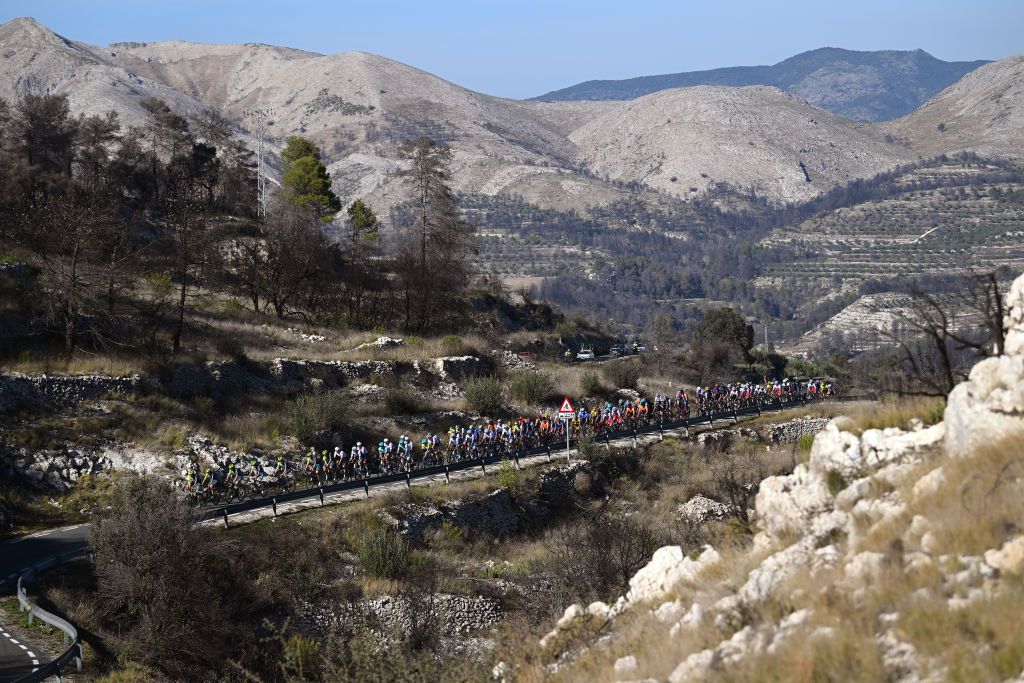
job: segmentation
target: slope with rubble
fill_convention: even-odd
[[[789,474],[763,480],[756,497],[757,534],[749,545],[704,547],[687,555],[679,546],[662,547],[630,581],[630,591],[613,604],[573,605],[540,644],[549,668],[565,679],[701,681],[705,680],[1018,680],[1024,672],[1024,648],[1016,622],[1023,603],[1024,541],[1020,526],[1020,458],[1024,441],[1024,275],[1016,280],[1007,297],[1007,355],[982,360],[949,396],[943,422],[930,427],[863,429],[845,417],[834,420],[814,441],[808,461]]]

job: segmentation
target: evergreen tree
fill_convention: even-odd
[[[351,244],[354,248],[361,243],[371,243],[376,241],[378,234],[378,220],[371,208],[359,198],[347,210],[351,230],[350,235]]]
[[[329,222],[341,208],[341,202],[331,189],[331,179],[321,158],[321,151],[313,142],[298,136],[292,136],[287,139],[285,148],[280,155],[284,164],[284,172],[282,178],[282,193],[291,203],[316,213],[322,221]]]

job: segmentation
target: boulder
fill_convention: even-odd
[[[1011,573],[1020,573],[1024,568],[1024,536],[1020,536],[1004,543],[1000,549],[987,550],[984,556],[984,560],[987,565],[1002,572]]]
[[[688,521],[693,524],[703,524],[713,519],[722,519],[728,515],[730,511],[729,506],[699,494],[685,503],[678,506],[676,515],[678,519]]]
[[[946,432],[945,441],[947,453],[953,457],[965,457],[992,440],[993,434],[1007,437],[1024,435],[1024,274],[1015,280],[1006,298],[1006,311],[1003,322],[1007,330],[1005,340],[1005,355],[986,359],[975,365],[970,372],[969,379],[955,387],[948,397],[945,413]]]
[[[701,571],[720,560],[719,555],[711,546],[704,545],[698,557],[694,558],[684,555],[681,546],[666,546],[657,550],[648,564],[634,575],[629,583],[630,587],[626,597],[628,602],[632,603],[661,600],[671,593],[681,582],[693,582]]]

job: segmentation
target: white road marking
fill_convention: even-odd
[[[32,651],[28,651],[27,653],[29,657],[34,658],[37,656]]]

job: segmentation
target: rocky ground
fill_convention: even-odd
[[[1008,296],[1006,355],[981,361],[949,397],[944,422],[933,426],[861,430],[853,420],[836,418],[815,439],[808,460],[789,474],[763,480],[756,498],[757,533],[749,545],[706,546],[686,554],[680,546],[662,547],[631,580],[629,591],[612,604],[571,605],[539,644],[546,671],[566,680],[668,681],[729,680],[868,680],[915,681],[1024,679],[1024,643],[1018,627],[1024,557],[1020,502],[1024,487],[1020,469],[1024,452],[1024,275],[1015,282]],[[715,515],[714,504],[690,501],[688,514]],[[514,663],[502,663],[495,676],[513,681],[518,671]]]

